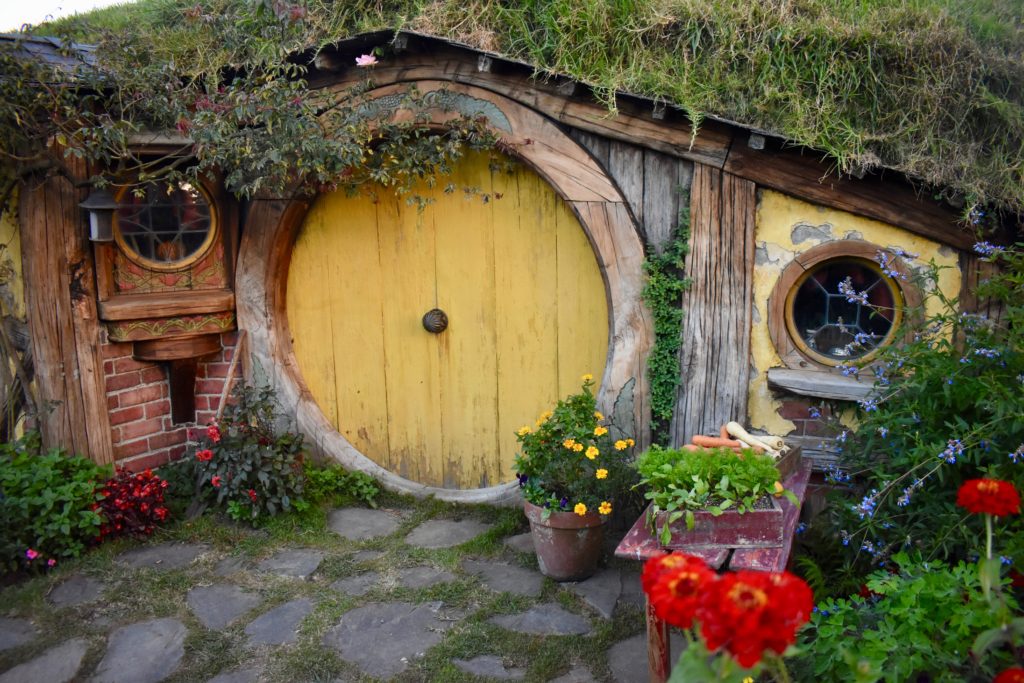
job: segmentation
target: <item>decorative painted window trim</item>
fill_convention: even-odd
[[[795,332],[790,309],[796,291],[810,273],[826,262],[845,259],[862,261],[873,264],[879,251],[887,251],[884,247],[861,240],[840,240],[820,245],[800,254],[784,269],[769,298],[768,311],[768,328],[771,339],[785,367],[796,370],[831,372],[843,361],[827,359],[821,354],[814,353]],[[920,291],[911,282],[910,274],[901,263],[894,265],[902,277],[896,279],[884,278],[896,297],[897,314],[893,321],[892,330],[875,351],[855,360],[869,360],[883,348],[894,341],[903,310],[919,306],[922,299]]]

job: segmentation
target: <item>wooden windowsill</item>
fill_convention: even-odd
[[[767,373],[768,386],[772,389],[785,391],[795,394],[820,398],[853,401],[866,398],[874,392],[873,384],[863,382],[852,377],[848,377],[822,370],[817,370],[782,368],[770,368]]]
[[[145,319],[219,312],[234,309],[234,293],[230,290],[187,290],[183,291],[121,295],[116,295],[98,304],[100,318],[110,321]]]

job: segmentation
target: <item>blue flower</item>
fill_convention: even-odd
[[[1008,457],[1009,457],[1014,464],[1018,464],[1024,457],[1024,442],[1013,452],[1009,453]]]
[[[888,435],[889,431],[887,427],[883,426],[882,426],[877,429],[877,433],[883,438],[884,438]]]
[[[838,436],[837,434],[836,440],[841,443],[845,443],[847,439],[848,435],[848,431],[844,430]]]
[[[868,304],[867,292],[857,292],[852,285],[852,280],[849,276],[839,283],[838,288],[839,293],[845,296],[848,303],[858,303],[864,305]]]
[[[559,507],[562,508],[567,508],[569,501],[567,497],[562,497],[560,501],[559,502]]]
[[[799,523],[796,529],[796,534],[801,534],[805,532],[807,528],[807,526],[805,523],[801,522],[802,523]]]
[[[1012,565],[1013,562],[1012,558],[1005,556],[1000,556],[1000,563],[1007,566]]]
[[[859,399],[858,403],[865,412],[871,412],[877,410],[877,406],[878,404],[876,399],[867,398],[869,399]]]
[[[868,495],[864,496],[862,500],[859,504],[851,506],[852,510],[858,513],[860,519],[870,518],[874,514],[877,502],[876,499],[878,493],[876,489],[873,489]]]
[[[818,419],[822,416],[819,408],[814,406],[808,408],[809,416],[813,419]]]
[[[947,447],[939,454],[939,458],[944,460],[947,464],[954,464],[957,460],[957,456],[962,455],[964,448],[962,442],[958,439],[950,439],[947,443]]]
[[[973,247],[974,252],[982,256],[990,257],[1004,251],[1004,248],[999,246],[993,245],[986,241],[977,242]]]
[[[984,348],[979,348],[974,350],[974,355],[982,356],[990,359],[998,357],[1000,354],[999,350]]]

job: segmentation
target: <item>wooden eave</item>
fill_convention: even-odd
[[[656,100],[627,93],[615,93],[615,113],[596,97],[591,86],[554,74],[539,72],[533,66],[463,44],[413,32],[376,31],[354,37],[325,48],[296,55],[296,60],[309,66],[308,82],[312,88],[343,87],[370,78],[378,86],[423,80],[446,80],[488,89],[534,109],[564,125],[613,139],[635,144],[712,167],[804,200],[895,225],[923,236],[962,249],[970,249],[976,238],[959,227],[960,212],[947,204],[922,195],[902,173],[884,169],[859,178],[838,174],[835,163],[821,152],[794,145],[778,135],[713,116],[704,119],[694,135],[692,123],[682,109]],[[384,44],[395,51],[370,70],[354,66],[354,58]]]

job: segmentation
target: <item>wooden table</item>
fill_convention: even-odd
[[[799,502],[795,504],[785,497],[778,500],[783,510],[784,539],[781,547],[756,548],[686,547],[685,552],[702,558],[714,569],[747,569],[776,572],[784,570],[788,562],[799,516],[800,506],[805,497],[811,471],[811,462],[804,458],[797,469],[782,482],[785,488],[793,492]],[[648,599],[646,606],[648,660],[651,683],[663,683],[667,680],[671,662],[667,624],[657,618]],[[615,557],[641,561],[669,553],[652,534],[646,523],[646,516],[642,514],[616,548]]]

